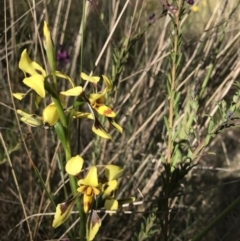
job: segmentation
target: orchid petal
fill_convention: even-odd
[[[35,105],[37,108],[38,109],[39,108],[39,104],[43,98],[41,97],[37,94],[35,96],[35,100],[34,101]],[[31,90],[31,89],[30,88],[30,90]]]
[[[39,65],[35,62],[31,60],[27,53],[27,51],[28,50],[24,49],[21,55],[21,57],[19,63],[19,67],[22,71],[31,75],[41,74],[44,78],[46,75],[46,73],[44,69]]]
[[[45,97],[44,79],[44,77],[42,75],[36,74],[34,75],[33,76],[24,78],[23,83],[32,89],[35,90],[38,95],[43,98]]]
[[[90,76],[82,72],[81,75],[80,75],[83,80],[88,81],[92,83],[97,83],[100,79],[100,77],[96,76]]]
[[[50,31],[48,27],[48,25],[46,21],[44,21],[43,31],[44,37],[45,38],[44,41],[44,46],[46,51],[49,50],[51,50],[53,47],[53,45]]]
[[[112,180],[120,178],[123,174],[123,169],[121,167],[114,165],[106,165],[105,168],[105,172],[104,174],[108,181],[112,181]]]
[[[88,216],[88,219],[90,218],[91,220],[87,220],[87,228],[86,237],[87,241],[92,241],[95,237],[99,230],[101,225],[101,220],[98,215],[96,211],[94,209],[91,214],[91,215]]]
[[[41,120],[34,118],[35,117],[29,118],[21,117],[20,120],[25,123],[29,125],[30,126],[34,127],[38,127],[42,125],[43,124]]]
[[[104,206],[106,210],[110,210],[114,211],[118,210],[118,205],[119,207],[118,202],[118,201],[114,199],[106,199],[104,205]]]
[[[65,169],[68,174],[75,176],[79,174],[81,172],[84,161],[82,157],[79,155],[74,156],[76,157],[72,157],[71,160],[70,158],[66,164]]]
[[[113,118],[108,118],[109,123],[118,131],[121,133],[122,133],[123,129],[122,127],[113,120]]]
[[[95,195],[99,195],[100,194],[100,190],[98,188],[92,187],[93,191],[93,192]]]
[[[58,71],[55,71],[56,76],[58,76],[59,77],[67,80],[71,83],[72,87],[75,87],[75,84],[73,80],[68,76]]]
[[[98,182],[97,169],[94,165],[93,167],[91,167],[88,173],[84,179],[80,179],[78,182],[79,187],[80,185],[84,185],[93,187],[97,187],[99,184]]]
[[[103,198],[105,198],[111,196],[112,192],[116,190],[118,186],[118,184],[117,180],[113,180],[107,183],[107,187],[104,191],[103,194]]]
[[[101,105],[96,107],[93,109],[97,109],[95,110],[101,115],[106,116],[112,118],[116,116],[115,112],[110,108],[108,106],[104,105]]]
[[[95,125],[93,125],[92,130],[95,134],[103,138],[108,139],[112,139],[112,137],[105,131],[103,127]]]
[[[44,21],[43,31],[44,37],[43,43],[46,53],[47,57],[51,72],[53,77],[55,83],[56,81],[56,71],[55,73],[56,67],[55,50],[53,42],[50,31],[48,27],[48,25],[46,21]]]
[[[13,95],[16,99],[21,100],[25,97],[26,93],[13,93]]]
[[[54,219],[52,225],[55,229],[56,228],[66,221],[67,219],[71,214],[72,209],[74,205],[76,197],[74,197],[74,198],[68,201],[57,205],[55,215],[54,214]]]
[[[94,118],[91,113],[83,112],[75,112],[73,116],[75,118],[87,118],[93,120]]]
[[[21,110],[17,110],[17,113],[22,116],[22,117],[19,119],[23,122],[33,127],[37,127],[42,125],[43,124],[40,116],[32,115],[34,114],[29,114]]]
[[[86,192],[88,191],[85,191],[84,193],[83,200],[83,204],[84,212],[87,213],[89,209],[89,208],[91,205],[93,201],[93,197],[92,193],[88,195]],[[92,187],[87,187],[90,189],[91,189],[92,192],[92,189],[90,188]]]
[[[60,92],[60,94],[67,96],[79,96],[82,92],[82,87],[81,86],[77,86],[77,87],[72,88],[66,91]]]
[[[48,125],[49,126],[51,126],[55,125],[59,118],[58,112],[56,107],[55,104],[49,104],[51,105],[46,106],[43,111],[43,119],[44,123]]]
[[[92,93],[91,95],[90,93],[89,99],[92,105],[93,104],[96,102],[100,104],[106,103],[105,102],[104,94],[100,93]]]
[[[106,76],[102,75],[106,88],[106,92],[109,92],[112,88],[112,83],[111,82]]]

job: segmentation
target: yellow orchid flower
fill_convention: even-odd
[[[105,116],[106,116],[111,126],[112,126],[118,131],[122,134],[122,127],[115,122],[113,118],[117,115],[116,114],[112,109],[105,105],[106,99],[105,95],[109,92],[110,92],[112,88],[112,84],[110,80],[104,75],[102,75],[105,86],[104,90],[102,92],[98,93],[91,93],[88,98],[86,96],[87,101],[88,101],[91,108],[97,111],[100,115]],[[98,123],[95,123],[92,129],[94,133],[104,138],[106,138],[110,139],[110,135],[103,129],[102,128],[98,128]],[[85,73],[81,73],[81,78],[94,84],[98,82],[100,78],[96,76],[89,76]]]
[[[98,119],[91,106],[89,103],[87,103],[91,112],[92,118],[93,116],[94,123],[92,127],[92,131],[97,135],[103,138],[110,139],[111,139],[111,137],[102,125]]]
[[[119,178],[122,177],[123,172],[123,168],[120,167],[116,165],[108,164],[110,165],[106,165],[105,168],[105,172],[104,174],[108,181],[111,181]]]
[[[59,116],[58,115],[57,109],[54,103],[52,103],[50,104],[44,108],[42,117],[34,114],[29,114],[21,110],[17,110],[17,113],[21,116],[20,120],[25,123],[33,127],[38,127],[44,125],[45,127],[54,126],[58,120]]]
[[[80,179],[78,182],[79,187],[77,190],[78,192],[83,194],[83,201],[84,209],[85,213],[88,212],[89,208],[91,205],[93,201],[95,195],[99,195],[100,194],[100,190],[98,188],[99,184],[98,182],[97,169],[94,165],[93,167],[91,167],[88,173],[84,179]]]
[[[65,222],[70,215],[74,205],[76,198],[80,195],[76,195],[75,197],[66,202],[58,204],[56,208],[56,213],[55,211],[54,219],[52,225],[55,228],[59,226],[64,222]],[[76,155],[68,160],[65,167],[66,172],[71,175],[76,176],[81,172],[84,161],[82,157],[80,155]]]
[[[102,185],[102,198],[105,199],[104,206],[106,210],[116,211],[117,210],[119,205],[117,200],[114,197],[115,191],[116,191],[118,187],[118,183],[116,179],[120,178],[121,177],[123,173],[123,169],[121,167],[114,165],[109,164],[111,165],[105,165],[105,170],[104,175],[107,180],[107,182],[103,184]],[[110,217],[112,214],[113,213],[110,213]]]
[[[24,78],[23,83],[32,89],[36,91],[37,94],[43,98],[45,97],[44,80],[46,76],[46,72],[45,71],[40,65],[35,62],[31,60],[27,53],[27,51],[28,50],[24,49],[21,55],[21,57],[19,63],[19,68],[24,72],[25,76],[26,76],[26,73],[30,75],[30,77],[26,77]]]
[[[115,112],[112,109],[105,105],[105,96],[112,88],[112,84],[109,79],[105,76],[104,75],[102,76],[104,81],[105,87],[103,91],[99,93],[94,93],[90,94],[89,98],[88,98],[91,105],[93,109],[94,109],[101,115],[112,118],[116,116]],[[100,77],[94,76],[88,76],[87,74],[83,73],[81,73],[81,78],[86,81],[88,81],[95,84],[100,80]]]
[[[21,55],[21,57],[19,63],[19,68],[24,72],[25,76],[24,80],[23,78],[23,83],[33,90],[42,98],[44,98],[46,94],[44,86],[44,82],[46,77],[47,77],[46,71],[37,63],[36,62],[31,60],[28,54],[26,49],[24,49]],[[60,78],[62,78],[68,80],[73,88],[75,87],[75,83],[72,81],[70,77],[58,71],[55,71],[55,75]],[[12,95],[16,98],[20,100],[25,97],[26,93],[15,93]],[[29,75],[31,76],[27,76],[27,74]]]

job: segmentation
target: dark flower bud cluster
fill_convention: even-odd
[[[194,3],[194,0],[188,0],[187,3],[191,5],[195,4]]]

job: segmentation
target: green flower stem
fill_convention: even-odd
[[[45,81],[45,87],[48,92],[49,92],[56,107],[58,112],[59,118],[63,127],[64,132],[63,135],[64,135],[61,141],[62,144],[64,148],[66,159],[67,162],[72,156],[71,156],[70,137],[70,125],[68,125],[66,116],[64,112],[63,108],[57,94],[56,93],[49,82]],[[70,183],[72,191],[72,192],[75,196],[77,193],[77,186],[74,177],[70,176]]]
[[[83,201],[83,197],[81,197],[79,206],[78,211],[79,209],[80,219],[80,232],[79,232],[81,241],[85,241],[86,239],[86,231],[87,225],[86,213],[85,213],[83,208],[84,206]],[[81,26],[82,26],[81,32],[82,32],[81,44],[80,59],[80,70],[82,71],[83,56],[84,36],[85,21],[86,13],[86,0],[83,1],[82,10],[82,17],[81,22],[82,22]],[[77,143],[78,149],[80,146],[80,131],[78,134],[78,145]],[[79,119],[78,126],[78,130],[80,130],[80,125],[81,123]],[[72,119],[73,113],[70,114],[70,119]]]
[[[86,215],[83,208],[83,202],[82,198],[77,198],[76,202],[77,208],[79,212],[80,218],[80,234],[81,240],[85,240],[86,234]],[[67,123],[68,129],[66,135],[66,144],[64,149],[65,151],[66,161],[67,161],[72,157],[71,153],[70,142],[70,130],[71,126],[69,122],[68,125]],[[75,177],[71,175],[69,175],[70,184],[72,192],[72,193],[75,197],[78,193],[77,190],[77,185]],[[70,118],[69,116],[68,121],[71,122],[72,120],[71,116]],[[67,117],[64,114],[65,118]],[[72,112],[71,113],[72,115]]]
[[[67,124],[66,117],[61,104],[59,100],[53,97],[52,99],[58,111],[59,118],[64,128],[68,127],[67,126]]]
[[[85,240],[86,234],[86,215],[83,208],[83,202],[81,197],[81,199],[77,198],[76,201],[77,208],[79,212],[80,218],[80,234],[81,240]],[[70,142],[70,135],[66,135],[66,144],[64,149],[65,151],[66,161],[67,161],[72,157],[71,153]],[[77,185],[75,177],[71,175],[69,175],[70,184],[73,196],[75,196],[78,194],[77,189]],[[70,133],[70,130],[68,130],[68,133]]]
[[[56,107],[58,112],[59,118],[64,128],[67,128],[67,122],[65,114],[60,100],[59,101],[59,97],[58,95],[52,86],[49,82],[45,80],[44,82],[44,86],[45,88],[51,96],[54,103]],[[49,75],[47,78],[50,77]]]
[[[84,213],[83,204],[83,198],[81,198],[80,203],[80,209],[77,210],[79,210],[80,218],[80,239],[84,241],[86,240],[86,235],[87,221],[87,217],[85,211]]]
[[[72,111],[69,117],[68,115],[68,119],[65,114],[60,100],[58,96],[49,82],[45,81],[45,88],[50,94],[55,105],[57,109],[60,121],[62,126],[62,129],[61,126],[58,126],[58,130],[61,130],[61,142],[63,146],[65,153],[66,159],[66,163],[72,156],[71,151],[70,140],[71,134],[70,136],[71,130],[71,125],[73,112]],[[80,236],[83,238],[80,240],[85,240],[86,234],[86,215],[83,209],[83,204],[82,202],[78,197],[76,201],[77,208],[79,211],[81,221],[80,224]],[[77,195],[77,184],[75,179],[73,176],[69,175],[70,184],[73,196]]]
[[[220,214],[204,229],[196,236],[190,241],[198,241],[202,240],[203,237],[213,228],[220,222],[234,209],[238,206],[240,205],[240,196],[230,205]]]

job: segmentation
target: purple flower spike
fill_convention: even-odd
[[[187,3],[191,5],[195,4],[194,3],[194,0],[188,0]]]
[[[65,50],[63,50],[62,46],[60,46],[57,52],[57,61],[63,63],[67,64],[69,61],[70,56],[69,55],[67,51]]]

